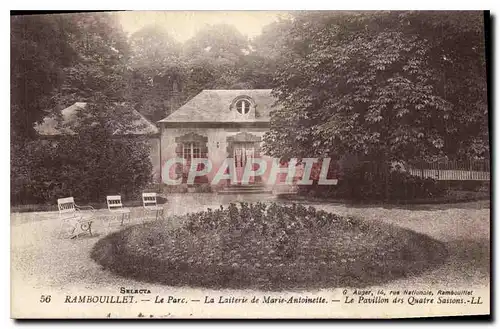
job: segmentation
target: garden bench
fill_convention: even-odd
[[[61,198],[57,200],[58,205],[59,217],[61,223],[59,233],[59,237],[61,237],[62,233],[70,228],[71,230],[70,235],[71,239],[77,237],[80,233],[84,232],[88,232],[92,237],[92,226],[95,209],[91,206],[80,206],[76,205],[73,197],[67,197],[65,198]],[[83,211],[87,210],[87,212]]]
[[[159,206],[157,203],[157,194],[153,192],[149,192],[145,193],[142,193],[143,207],[144,210],[146,214],[150,213],[154,213],[155,215],[155,220],[158,220],[159,218],[164,219],[163,214],[164,216],[164,210],[163,206]],[[148,218],[150,217],[145,216]]]
[[[121,214],[121,224],[119,225],[123,225],[124,221],[126,220],[130,222],[130,209],[126,208],[124,208],[121,200],[121,196],[119,195],[112,195],[106,197],[107,201],[108,211],[116,218],[120,217]]]

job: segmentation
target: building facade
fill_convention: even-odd
[[[162,181],[166,181],[166,174],[171,179],[183,176],[183,183],[187,183],[186,175],[189,170],[192,159],[201,158],[209,159],[212,167],[204,177],[196,177],[196,183],[212,182],[219,169],[225,165],[224,161],[230,161],[234,166],[232,183],[225,179],[220,181],[218,186],[241,182],[246,164],[256,158],[262,159],[268,163],[273,160],[263,154],[262,148],[264,135],[269,129],[271,108],[275,105],[275,100],[271,95],[271,89],[253,89],[251,90],[204,90],[163,120],[159,121],[161,136],[161,145]],[[258,177],[249,177],[249,184],[263,182],[265,174]],[[183,164],[178,163],[168,168],[164,166],[174,158],[185,160]],[[266,169],[267,174],[271,168]],[[229,174],[228,169],[224,173]]]

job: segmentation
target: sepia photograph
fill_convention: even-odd
[[[174,11],[10,12],[10,249],[11,319],[389,319],[468,316],[491,317],[491,162],[490,135],[491,102],[491,19],[489,11],[359,10],[289,11]]]

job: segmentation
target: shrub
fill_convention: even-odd
[[[108,194],[121,194],[123,199],[138,199],[142,190],[151,180],[152,166],[149,156],[148,144],[144,140],[128,138],[117,138],[103,134],[96,129],[73,137],[62,138],[55,141],[34,141],[26,143],[22,148],[18,148],[12,151],[11,170],[11,204],[55,203],[57,198],[71,195],[76,197],[78,202],[103,202]]]
[[[297,288],[348,286],[364,286],[421,271],[433,264],[441,262],[447,252],[440,243],[420,234],[382,223],[368,223],[361,220],[345,217],[301,205],[286,206],[274,203],[269,204],[257,203],[251,204],[241,203],[189,214],[175,220],[184,222],[182,226],[175,228],[161,221],[134,226],[101,239],[93,248],[91,257],[100,264],[116,273],[136,279],[173,285],[190,285],[217,288],[256,288],[270,290]]]
[[[366,165],[352,168],[345,171],[340,179],[338,184],[333,186],[324,186],[316,185],[299,187],[299,194],[320,197],[332,197],[343,198],[358,201],[381,200],[392,201],[416,199],[434,198],[442,196],[446,193],[446,187],[435,180],[430,178],[423,178],[411,175],[405,172],[395,170],[386,172],[372,165]]]

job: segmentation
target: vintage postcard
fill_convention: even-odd
[[[10,19],[11,59],[11,317],[17,319],[46,318],[187,318],[400,318],[490,315],[490,138],[488,126],[489,11],[119,11],[31,15],[13,14]]]

